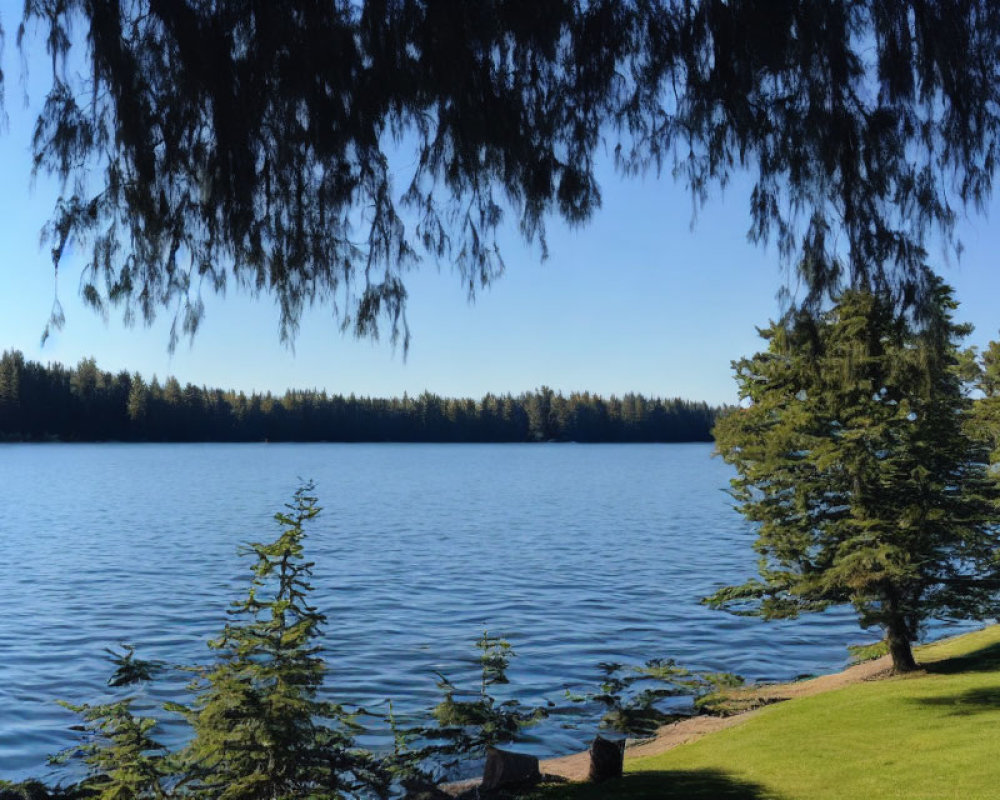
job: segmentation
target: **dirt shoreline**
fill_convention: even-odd
[[[751,707],[747,710],[730,716],[696,716],[660,727],[654,738],[630,743],[626,748],[626,759],[654,756],[684,744],[695,741],[708,734],[744,723],[764,706],[792,698],[815,695],[858,683],[882,679],[893,673],[889,655],[877,659],[850,667],[840,672],[792,683],[760,685],[734,690],[728,694],[735,700]],[[589,769],[589,753],[585,751],[566,756],[540,761],[541,773],[572,782],[586,781]]]

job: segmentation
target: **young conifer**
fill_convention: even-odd
[[[196,682],[198,694],[192,708],[183,710],[195,734],[183,757],[193,781],[188,788],[192,794],[214,800],[293,800],[349,797],[360,793],[381,793],[385,784],[370,755],[354,749],[351,718],[342,707],[318,698],[326,669],[318,641],[325,618],[308,600],[312,563],[303,559],[304,526],[319,514],[312,482],[298,488],[291,504],[274,516],[283,530],[272,543],[250,543],[243,552],[256,558],[251,585],[246,598],[231,605],[232,620],[210,645],[219,652],[217,663]]]
[[[77,796],[100,800],[163,800],[170,795],[165,786],[172,781],[167,751],[152,735],[157,723],[154,718],[136,715],[134,711],[135,695],[128,695],[100,705],[59,703],[83,718],[83,724],[78,727],[84,737],[79,746],[51,759],[57,763],[77,759],[87,767],[87,777],[75,788]],[[123,653],[109,652],[116,669],[108,684],[112,688],[127,687],[149,680],[158,668],[158,664],[135,658],[133,646],[125,644]]]
[[[511,658],[516,654],[508,640],[500,636],[492,636],[486,630],[475,645],[479,651],[480,680],[477,693],[460,692],[450,680],[440,673],[438,687],[444,694],[442,701],[431,710],[438,725],[436,734],[453,743],[451,747],[441,746],[442,752],[452,751],[464,757],[481,755],[485,747],[515,741],[523,727],[538,721],[545,715],[542,709],[523,706],[516,699],[500,700],[494,696],[492,687],[509,683],[507,672]]]

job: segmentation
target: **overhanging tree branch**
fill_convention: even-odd
[[[743,170],[753,178],[749,236],[755,242],[775,241],[785,263],[797,268],[808,307],[847,285],[890,295],[898,305],[926,312],[931,289],[925,249],[932,232],[954,245],[957,208],[983,208],[992,190],[1000,127],[1000,6],[990,0],[721,2],[717,0],[554,0],[550,2],[417,0],[255,2],[175,0],[28,0],[21,31],[39,24],[53,60],[53,86],[40,117],[34,152],[38,169],[61,176],[69,188],[54,217],[55,243],[92,251],[85,292],[150,321],[161,308],[175,308],[192,335],[203,310],[191,281],[180,277],[179,255],[218,292],[228,280],[278,300],[281,336],[291,340],[304,307],[326,303],[357,336],[376,336],[381,323],[407,344],[405,273],[425,256],[453,262],[472,293],[502,272],[496,232],[512,214],[525,238],[544,246],[546,221],[586,222],[601,204],[595,157],[608,144],[622,174],[670,169],[701,202]],[[63,68],[73,48],[84,48],[91,78],[71,85]],[[390,175],[389,156],[398,149],[413,157],[411,175]],[[56,245],[52,257],[58,267],[66,248]]]

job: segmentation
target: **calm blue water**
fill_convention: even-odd
[[[426,709],[437,701],[435,670],[458,682],[472,675],[473,643],[485,627],[510,638],[518,654],[510,671],[513,692],[525,701],[551,699],[562,708],[565,689],[593,689],[599,661],[641,662],[653,657],[672,657],[684,664],[769,680],[839,668],[846,662],[845,644],[867,639],[847,613],[828,613],[793,622],[768,625],[704,609],[697,600],[721,584],[738,581],[754,573],[753,532],[733,510],[724,490],[731,471],[703,445],[8,445],[0,447],[0,590],[0,778],[57,777],[44,758],[75,741],[66,728],[77,720],[53,701],[98,702],[107,696],[108,663],[102,649],[124,641],[137,644],[141,656],[177,664],[207,663],[206,640],[220,631],[228,602],[244,593],[250,562],[235,555],[240,542],[271,539],[278,530],[271,516],[289,499],[300,477],[315,479],[324,512],[311,529],[307,552],[315,562],[315,602],[327,616],[331,698],[383,711],[385,698],[393,698],[396,712]],[[529,748],[544,756],[571,752],[593,736],[595,718],[558,716],[534,731]],[[168,673],[150,689],[145,703],[184,698],[185,674]]]

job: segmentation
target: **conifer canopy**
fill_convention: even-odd
[[[268,2],[221,0],[26,0],[21,43],[30,48],[37,32],[52,55],[52,83],[34,133],[35,168],[62,177],[65,189],[46,230],[57,267],[70,247],[86,256],[82,296],[95,307],[119,306],[127,321],[172,312],[176,335],[195,332],[204,310],[201,294],[234,284],[277,299],[283,337],[293,336],[304,307],[322,303],[357,335],[377,335],[380,326],[407,341],[405,274],[423,258],[453,263],[471,293],[504,270],[495,234],[506,219],[544,250],[546,220],[584,223],[601,204],[594,161],[611,152],[622,174],[671,171],[701,200],[741,170],[753,180],[749,233],[753,241],[775,241],[787,264],[797,265],[811,305],[843,282],[890,294],[897,304],[918,306],[930,296],[924,244],[934,231],[952,243],[957,209],[983,206],[991,192],[1000,128],[1000,5],[990,0],[743,0],[343,0]]]
[[[1000,584],[1000,541],[997,482],[988,469],[988,445],[969,431],[970,402],[961,377],[958,343],[970,328],[953,322],[951,290],[939,283],[932,288],[937,319],[919,330],[895,313],[886,301],[861,291],[844,292],[836,306],[815,318],[801,316],[762,331],[768,350],[734,364],[744,405],[716,424],[717,450],[739,473],[732,483],[739,510],[759,527],[755,547],[760,555],[760,579],[718,591],[707,602],[739,612],[779,618],[851,603],[863,628],[882,628],[898,671],[915,667],[910,647],[929,618],[980,618],[996,614]]]

